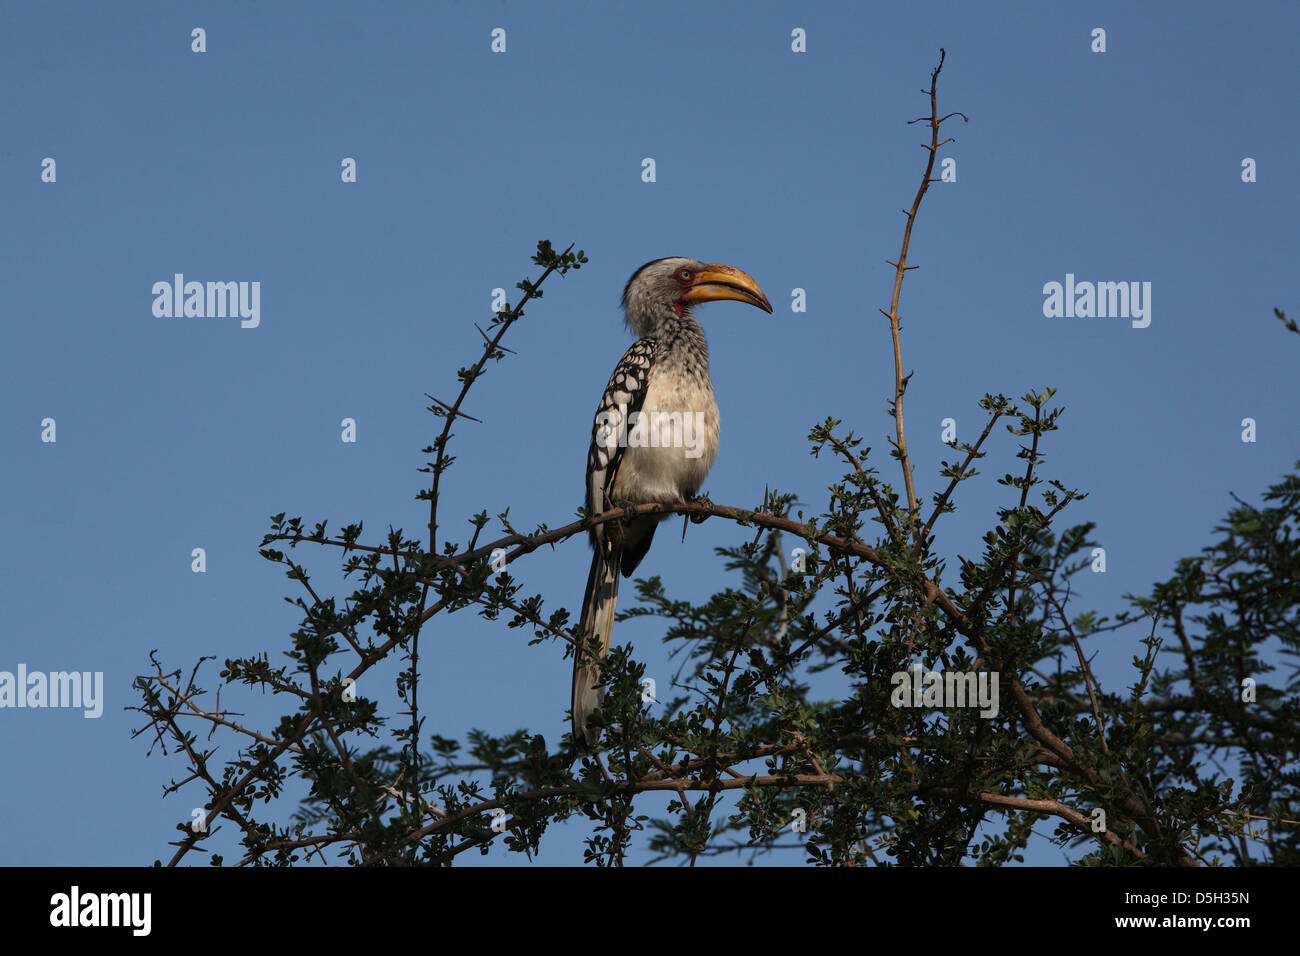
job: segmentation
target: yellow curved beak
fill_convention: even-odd
[[[681,298],[686,302],[697,302],[723,300],[736,300],[755,306],[769,313],[773,312],[772,306],[754,279],[742,270],[723,264],[708,264],[696,274],[694,284]]]

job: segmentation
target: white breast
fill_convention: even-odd
[[[660,366],[651,370],[645,403],[637,420],[629,423],[625,447],[613,488],[614,498],[628,501],[677,503],[695,495],[705,480],[717,455],[720,423],[716,401],[707,380],[666,370]]]

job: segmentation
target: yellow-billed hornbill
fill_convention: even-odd
[[[616,366],[597,410],[586,470],[586,509],[593,516],[614,507],[650,502],[681,503],[694,497],[708,474],[718,450],[719,417],[709,374],[707,342],[691,311],[695,303],[726,299],[742,301],[771,313],[771,305],[755,281],[745,272],[730,266],[673,257],[651,261],[634,272],[621,297],[627,326],[639,337]],[[648,551],[661,515],[602,523],[589,530],[594,553],[582,607],[580,626],[584,639],[599,638],[599,654],[594,659],[585,649],[576,650],[572,689],[572,734],[575,747],[584,751],[594,743],[587,719],[601,701],[600,664],[610,648],[620,574],[630,576]]]

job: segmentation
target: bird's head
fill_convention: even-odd
[[[671,257],[651,261],[636,271],[625,286],[622,301],[628,326],[638,335],[652,334],[661,322],[674,315],[679,317],[688,313],[694,303],[726,299],[745,302],[769,313],[773,311],[768,300],[753,278],[743,271],[728,265],[704,263],[689,258]]]

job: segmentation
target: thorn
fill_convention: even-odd
[[[462,417],[482,424],[482,421],[455,408],[425,392],[425,396],[440,406],[452,413],[453,417]]]
[[[492,340],[475,322],[475,327],[488,345],[492,346]],[[503,345],[498,344],[493,347],[495,348],[511,354],[518,354]]]

